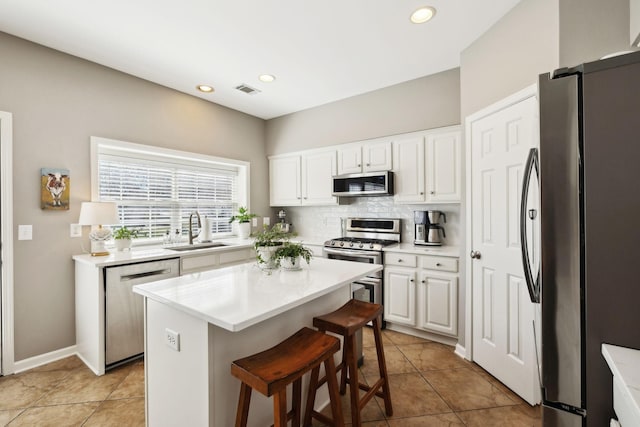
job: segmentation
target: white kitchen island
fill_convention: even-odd
[[[382,265],[376,265],[315,258],[300,271],[275,271],[269,275],[259,269],[253,262],[135,286],[133,291],[145,297],[145,358],[146,424],[153,427],[182,425],[227,427],[234,425],[240,381],[230,375],[230,364],[234,360],[271,347],[305,326],[312,327],[312,317],[335,310],[351,297],[350,283],[356,279],[382,269]],[[270,426],[273,422],[272,401],[255,392],[252,396],[249,418],[249,426]],[[328,402],[326,391],[321,389],[317,398],[318,406]]]

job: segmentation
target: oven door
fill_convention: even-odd
[[[352,283],[352,295],[354,299],[377,304],[382,304],[382,280],[378,278],[365,277],[355,282]]]
[[[323,251],[326,258],[340,260],[373,264],[382,264],[382,253],[378,251],[374,251],[330,248],[325,247]],[[372,276],[382,278],[382,273],[380,270],[379,272],[373,273]]]

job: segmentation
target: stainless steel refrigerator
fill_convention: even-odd
[[[612,399],[612,376],[601,354],[601,343],[607,343],[640,349],[640,51],[541,75],[539,81],[540,121],[539,173],[540,193],[541,276],[527,272],[532,299],[541,302],[541,378],[544,426],[607,426],[614,415]],[[538,163],[533,150],[528,163],[533,171]]]

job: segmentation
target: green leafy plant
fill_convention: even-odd
[[[281,260],[284,259],[289,258],[292,264],[293,264],[298,257],[299,257],[305,260],[308,265],[313,254],[310,250],[299,243],[286,242],[280,247],[276,251],[274,256],[279,266]]]
[[[262,231],[254,233],[250,236],[254,238],[254,248],[257,249],[260,247],[278,246],[282,245],[296,235],[295,233],[290,233],[282,231],[281,227],[277,224],[270,228],[265,225]]]
[[[292,237],[296,234],[282,231],[281,227],[277,224],[272,227],[264,226],[262,231],[252,234],[251,237],[254,238],[254,248],[256,251],[258,264],[267,265],[268,268],[272,268],[276,267],[275,251],[274,247],[283,246]]]
[[[230,218],[229,223],[236,221],[240,223],[245,223],[250,222],[251,219],[258,216],[255,214],[249,213],[246,207],[239,207],[238,209],[238,213]]]
[[[116,240],[125,239],[132,239],[137,238],[138,232],[138,230],[134,229],[130,229],[125,226],[123,226],[115,231],[113,234],[113,238]]]

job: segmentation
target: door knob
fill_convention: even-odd
[[[473,259],[480,259],[481,257],[481,253],[478,251],[471,251],[470,253],[470,257]]]

